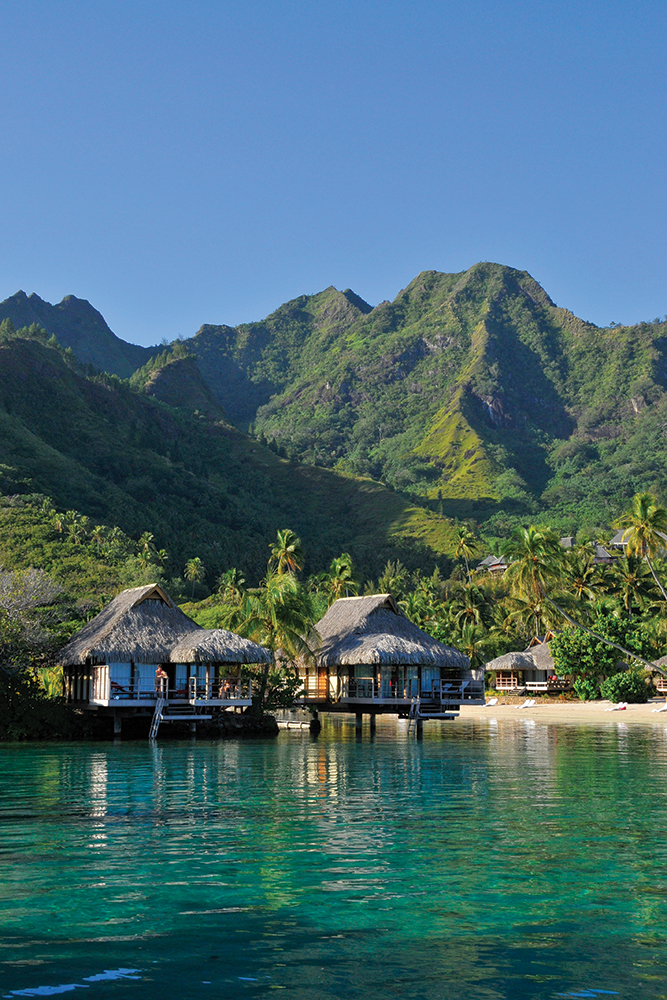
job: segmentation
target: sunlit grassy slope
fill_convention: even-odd
[[[665,407],[667,323],[657,322],[601,329],[556,306],[529,273],[486,262],[460,274],[422,273],[393,300],[371,309],[350,294],[331,289],[287,303],[262,322],[233,329],[207,326],[186,343],[231,420],[247,427],[295,460],[365,475],[442,504],[448,514],[495,518],[495,528],[538,516],[551,518],[564,529],[608,521],[636,488],[667,488],[667,453],[655,434]]]

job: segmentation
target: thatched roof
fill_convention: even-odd
[[[541,642],[522,651],[513,651],[496,658],[485,665],[483,670],[493,672],[507,670],[543,670],[553,673],[555,668],[553,659],[548,642]]]
[[[61,665],[82,665],[88,660],[99,663],[133,661],[139,663],[180,662],[257,663],[270,661],[270,652],[257,645],[228,631],[204,629],[183,613],[160,586],[153,584],[123,591],[99,614],[81,630],[59,654],[58,660]]]
[[[484,669],[491,672],[507,670],[516,670],[537,669],[535,663],[531,650],[530,652],[518,651],[511,651],[490,661],[485,664]]]
[[[271,661],[270,651],[251,641],[226,630],[220,629],[209,630],[201,629],[195,632],[189,632],[171,651],[170,661],[178,663],[214,662],[221,663],[239,663],[250,664],[267,663]]]
[[[391,595],[381,594],[365,597],[343,598],[336,601],[315,627],[321,641],[316,657],[319,665],[329,667],[360,664],[453,666],[465,669],[469,664],[468,656],[439,642],[412,623],[400,609]]]

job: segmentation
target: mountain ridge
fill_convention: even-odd
[[[191,360],[152,376],[143,387],[173,405],[219,405],[227,420],[293,461],[384,482],[423,505],[456,517],[476,517],[502,533],[520,519],[555,516],[564,530],[576,529],[575,517],[602,524],[610,505],[621,505],[638,487],[667,491],[667,456],[660,429],[667,410],[667,324],[659,322],[601,328],[556,305],[530,273],[492,262],[481,262],[458,274],[423,270],[391,301],[372,307],[353,291],[330,288],[290,300],[262,320],[237,326],[206,324],[178,347],[193,358],[203,382],[197,382]],[[159,349],[144,348],[151,360]]]

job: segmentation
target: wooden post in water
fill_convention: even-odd
[[[122,730],[122,716],[116,711],[114,711],[113,722],[114,720],[114,736],[121,736]]]
[[[370,735],[375,737],[376,729],[376,713],[371,713],[369,717],[370,725]]]
[[[363,715],[361,712],[356,712],[355,727],[357,735],[361,735],[362,731]]]

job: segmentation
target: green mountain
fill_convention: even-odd
[[[190,357],[178,357],[154,368],[139,389],[111,375],[88,373],[68,353],[35,332],[0,336],[0,492],[5,495],[42,494],[51,498],[58,510],[75,510],[89,518],[91,523],[118,526],[135,540],[146,530],[154,535],[156,547],[168,550],[175,573],[180,573],[186,560],[198,555],[207,567],[210,586],[224,569],[235,564],[255,580],[265,571],[269,545],[278,528],[289,526],[301,535],[308,557],[307,573],[325,569],[332,557],[347,549],[366,573],[377,575],[386,559],[400,556],[406,563],[432,569],[436,561],[446,570],[452,545],[452,524],[373,481],[289,462],[229,424]],[[43,557],[32,556],[30,532],[12,530],[12,507],[0,526],[0,564],[10,568],[31,564],[58,571],[51,545],[58,537],[45,538]],[[161,397],[185,390],[182,407],[165,403]]]
[[[249,573],[261,573],[267,544],[278,526],[300,531],[318,569],[335,553],[350,548],[368,576],[389,553],[425,567],[451,550],[452,518],[474,517],[490,539],[505,535],[518,523],[540,519],[569,534],[583,527],[604,530],[635,492],[647,488],[667,498],[667,323],[657,322],[601,329],[556,306],[529,273],[486,262],[459,274],[423,272],[393,299],[373,308],[352,291],[328,290],[288,302],[262,321],[237,327],[204,325],[192,339],[163,348],[137,348],[119,341],[91,305],[71,297],[56,307],[20,293],[0,305],[0,312],[16,325],[39,322],[82,361],[131,376],[129,384],[77,370],[56,349],[32,340],[6,342],[1,401],[9,420],[2,454],[4,490],[37,490],[134,534],[150,529],[179,559],[199,555],[214,568],[237,563]]]
[[[64,348],[70,348],[82,364],[90,364],[99,369],[127,378],[159,349],[142,347],[127,343],[116,336],[109,328],[101,314],[87,301],[68,294],[59,304],[52,305],[33,293],[28,296],[22,290],[0,303],[0,321],[9,320],[17,330],[36,324],[55,336]]]
[[[486,262],[460,274],[422,273],[395,298],[372,309],[353,293],[331,289],[287,303],[263,321],[234,328],[205,326],[185,346],[194,354],[202,374],[231,419],[238,427],[247,427],[297,461],[368,476],[428,500],[452,515],[491,519],[496,531],[504,531],[517,519],[544,514],[568,530],[585,524],[605,524],[633,492],[644,487],[667,493],[667,456],[659,435],[665,412],[667,324],[659,322],[601,329],[554,305],[540,285],[526,272]]]

